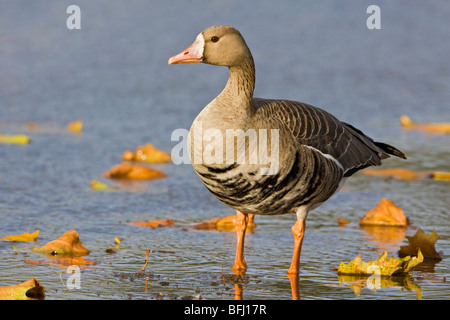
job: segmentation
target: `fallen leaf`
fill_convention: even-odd
[[[117,247],[119,247],[121,242],[119,238],[117,237],[114,238],[115,243],[115,247],[119,248]]]
[[[74,133],[81,133],[82,131],[83,125],[83,121],[81,120],[76,120],[78,121],[71,122],[66,126],[67,130]]]
[[[351,222],[345,219],[340,218],[336,218],[337,221],[339,226],[341,227],[346,225],[350,223]]]
[[[418,250],[422,252],[423,256],[428,259],[435,259],[440,260],[442,259],[441,255],[437,252],[435,248],[435,244],[440,237],[434,229],[430,235],[425,234],[425,233],[420,227],[414,236],[405,236],[408,240],[409,244],[406,246],[401,246],[398,253],[400,256],[409,255],[417,255]]]
[[[132,223],[139,226],[149,227],[153,229],[160,227],[172,226],[174,222],[173,221],[173,220],[169,218],[166,220],[160,220],[142,221],[136,221]]]
[[[402,115],[400,119],[400,122],[402,126],[402,128],[409,130],[417,130],[424,131],[430,133],[450,133],[450,123],[414,123],[408,116],[404,115]]]
[[[39,230],[38,230],[31,234],[27,232],[26,232],[21,235],[19,235],[5,236],[1,238],[7,240],[12,241],[19,241],[23,242],[36,241],[37,238],[39,233]]]
[[[363,174],[371,176],[376,176],[394,178],[402,180],[416,180],[426,178],[432,178],[432,172],[421,172],[408,169],[398,168],[388,168],[386,169],[366,169],[362,170]]]
[[[127,161],[140,161],[152,163],[164,163],[172,161],[171,157],[168,153],[158,149],[148,142],[145,146],[140,146],[136,149],[134,153],[128,150],[125,151],[123,155],[123,159]]]
[[[436,180],[450,181],[450,172],[433,172],[432,175],[433,179]]]
[[[0,287],[0,300],[23,300],[40,299],[44,299],[45,295],[45,288],[41,285],[37,279],[33,278],[22,283],[16,285]]]
[[[111,186],[96,180],[92,180],[91,183],[91,185],[92,189],[97,190],[110,191],[114,191],[118,189],[116,188]]]
[[[83,246],[78,234],[75,230],[70,230],[65,233],[57,239],[49,242],[45,245],[39,248],[32,249],[44,254],[59,255],[63,256],[65,255],[78,256],[87,255],[89,254],[89,250]]]
[[[167,176],[166,174],[157,170],[152,169],[142,165],[135,164],[131,164],[127,162],[122,163],[117,165],[113,167],[103,175],[106,177],[116,179],[138,179],[145,180],[152,179],[163,178]]]
[[[396,258],[392,256],[388,259],[386,250],[377,260],[365,262],[362,259],[360,254],[354,259],[347,264],[341,262],[337,271],[338,274],[355,275],[369,275],[376,274],[380,276],[385,276],[400,275],[404,275],[410,272],[412,268],[423,262],[423,256],[419,249],[417,253],[417,257],[408,256],[404,258]]]
[[[207,230],[230,231],[235,231],[235,223],[236,215],[231,215],[223,217],[212,219],[205,221],[199,223],[193,226],[193,228],[201,230]],[[248,217],[249,217],[247,225],[247,231],[251,232],[257,226],[254,222],[255,214],[249,214]]]
[[[55,264],[59,266],[72,266],[70,265],[86,266],[100,264],[97,262],[95,262],[87,260],[82,257],[64,257],[62,258],[57,258],[42,260],[25,260],[26,265],[27,264]]]
[[[0,143],[7,144],[27,144],[30,142],[30,138],[28,136],[20,134],[18,135],[8,135],[0,134]]]
[[[407,220],[404,214],[402,209],[398,207],[391,201],[385,198],[382,198],[378,205],[374,208],[367,212],[364,216],[360,221],[360,225],[374,225],[397,226],[407,226]]]

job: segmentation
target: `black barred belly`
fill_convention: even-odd
[[[270,215],[290,213],[295,213],[297,208],[304,206],[313,206],[326,200],[333,195],[338,188],[343,175],[342,171],[335,162],[312,150],[307,152],[297,151],[291,162],[283,165],[277,174],[260,176],[255,172],[247,171],[249,166],[237,163],[221,167],[215,167],[207,165],[196,165],[195,169],[201,180],[212,194],[225,204],[236,210],[246,213],[265,214]]]

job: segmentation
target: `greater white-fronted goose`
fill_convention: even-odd
[[[359,170],[374,165],[381,165],[381,160],[393,155],[405,159],[405,155],[397,149],[385,143],[375,142],[359,130],[321,109],[301,102],[254,98],[255,70],[252,54],[239,31],[232,27],[223,25],[208,28],[199,34],[193,44],[184,51],[170,58],[169,64],[202,62],[209,64],[228,67],[231,74],[223,91],[202,110],[193,123],[188,138],[188,146],[192,164],[199,177],[212,194],[224,203],[237,211],[236,227],[237,239],[236,259],[232,270],[236,272],[247,269],[244,259],[244,238],[249,214],[276,215],[290,213],[297,213],[297,221],[292,228],[294,239],[294,252],[288,274],[298,275],[300,255],[307,214],[328,199],[341,188],[345,180]],[[268,162],[261,161],[251,161],[251,131],[258,134],[258,147],[269,151],[272,167],[268,173]],[[236,135],[231,144],[215,141],[212,149],[213,138],[226,137],[230,131]]]

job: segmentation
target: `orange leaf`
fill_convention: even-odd
[[[402,115],[400,119],[401,124],[404,129],[411,130],[417,130],[424,131],[430,133],[450,133],[450,123],[416,123],[412,122],[410,118],[406,115]]]
[[[105,177],[117,179],[139,179],[143,180],[152,179],[163,178],[167,176],[165,173],[141,165],[135,164],[131,164],[127,162],[124,162],[113,167],[108,171],[104,175]]]
[[[26,265],[27,264],[55,264],[63,266],[80,265],[78,266],[95,265],[99,263],[87,260],[82,257],[62,257],[64,258],[59,258],[43,260],[25,260]]]
[[[75,133],[81,133],[83,126],[83,122],[82,120],[79,120],[72,122],[67,125],[67,130],[72,132]]]
[[[207,230],[231,231],[235,231],[235,223],[236,215],[224,216],[226,217],[212,219],[198,223],[198,224],[194,225],[194,229]],[[249,218],[247,226],[247,231],[251,232],[256,226],[254,222],[255,214],[249,214],[248,216]]]
[[[134,153],[128,150],[125,151],[123,155],[123,159],[129,161],[140,161],[152,163],[162,163],[171,162],[171,156],[167,153],[158,149],[148,142],[145,146],[140,146],[136,149]]]
[[[173,220],[169,218],[166,220],[161,220],[143,221],[136,221],[132,223],[139,226],[149,227],[153,229],[160,227],[168,226],[172,226],[174,222],[173,221]]]
[[[436,242],[440,237],[433,228],[432,234],[428,235],[421,229],[419,228],[414,236],[406,236],[409,242],[408,246],[401,246],[399,251],[399,255],[416,255],[419,248],[425,258],[441,260],[442,258],[440,254],[436,251],[435,246]]]
[[[362,170],[363,174],[373,176],[377,176],[394,178],[404,180],[414,180],[432,177],[432,172],[420,172],[408,169],[396,168],[389,168],[387,169],[366,169]]]
[[[391,201],[387,199],[383,198],[376,207],[367,212],[364,216],[360,221],[360,225],[374,225],[397,226],[407,226],[407,220],[404,214],[402,209],[398,207]]]
[[[12,241],[21,241],[23,242],[36,241],[37,238],[39,233],[39,230],[37,230],[37,231],[31,234],[27,232],[26,232],[21,235],[19,235],[5,236],[1,238],[7,240]]]
[[[45,254],[59,255],[64,256],[62,255],[80,256],[89,254],[89,250],[83,246],[78,234],[75,230],[65,232],[62,236],[55,240],[49,242],[45,245],[39,248],[35,248],[34,250]]]

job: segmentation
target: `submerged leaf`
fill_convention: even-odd
[[[45,288],[41,285],[37,279],[33,278],[31,279],[19,284],[10,286],[0,287],[0,300],[21,300],[42,299],[45,297]]]
[[[82,257],[63,257],[61,258],[55,258],[44,260],[25,260],[26,265],[27,264],[49,264],[59,266],[64,266],[62,267],[74,265],[83,266],[95,265],[99,263],[87,260]]]
[[[174,224],[173,220],[169,218],[166,220],[160,220],[142,221],[136,221],[132,223],[139,226],[149,227],[153,229],[160,227],[171,226]]]
[[[376,207],[367,212],[364,216],[360,221],[360,225],[373,225],[396,226],[401,226],[403,227],[407,225],[407,220],[404,214],[402,209],[398,207],[391,201],[387,199],[383,198]]]
[[[116,179],[136,179],[145,180],[152,179],[163,178],[167,176],[166,174],[157,170],[149,168],[145,166],[136,164],[131,164],[127,162],[124,162],[113,167],[103,175],[106,177]]]
[[[406,236],[409,242],[408,246],[401,246],[398,254],[402,256],[405,255],[414,255],[418,254],[418,251],[423,253],[424,258],[441,260],[442,258],[440,254],[436,251],[435,246],[436,242],[440,237],[436,232],[434,228],[432,234],[428,235],[421,229],[419,228],[414,236]]]
[[[38,230],[31,234],[27,232],[26,232],[21,235],[19,235],[5,236],[1,238],[7,240],[12,241],[19,241],[23,242],[36,241],[37,238],[39,233],[39,230]]]
[[[75,230],[70,230],[65,233],[57,239],[49,242],[45,245],[39,248],[35,248],[34,250],[44,254],[58,255],[62,255],[81,256],[89,254],[89,250],[83,246],[78,234]]]
[[[395,275],[402,275],[410,272],[412,268],[416,266],[423,261],[423,256],[419,249],[418,256],[412,258],[408,256],[402,259],[392,256],[388,259],[386,250],[377,260],[373,261],[363,262],[359,253],[355,259],[346,264],[342,261],[337,271],[338,274],[357,275],[369,275],[376,274],[380,276],[392,276],[395,272]]]
[[[235,231],[235,225],[236,215],[224,216],[226,217],[212,219],[201,222],[193,226],[195,229],[206,230],[232,231]],[[255,215],[253,213],[248,215],[247,231],[251,232],[257,226],[254,222]]]
[[[172,161],[171,156],[167,153],[163,151],[158,149],[148,142],[145,146],[140,146],[136,149],[134,153],[128,150],[125,151],[123,155],[123,159],[127,161],[140,161],[152,163],[164,163]]]

